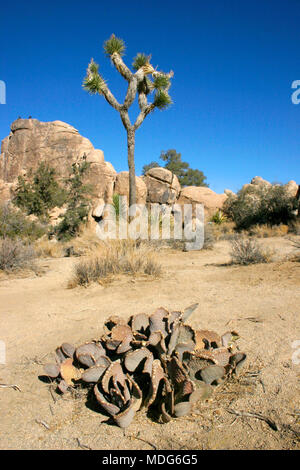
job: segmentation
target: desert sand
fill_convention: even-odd
[[[275,261],[267,264],[244,266],[229,265],[229,242],[217,242],[214,249],[189,252],[164,250],[158,255],[165,271],[161,279],[121,276],[106,285],[95,284],[87,288],[67,289],[67,283],[79,258],[39,259],[43,275],[2,276],[0,280],[0,339],[6,343],[6,364],[0,365],[0,384],[15,384],[19,389],[0,388],[0,449],[177,449],[300,449],[300,352],[292,348],[292,343],[300,339],[299,307],[300,303],[300,263],[285,259],[294,250],[289,238],[274,238],[259,241],[275,250]],[[140,410],[127,431],[104,422],[94,405],[80,390],[61,396],[53,392],[50,385],[40,380],[44,364],[53,360],[55,348],[63,342],[78,344],[101,336],[104,321],[109,315],[117,314],[125,318],[140,312],[152,313],[159,306],[178,310],[196,302],[200,305],[188,321],[193,327],[212,329],[221,334],[228,330],[239,332],[238,347],[247,353],[247,361],[242,376],[219,387],[209,401],[197,403],[191,416],[174,419],[168,424],[158,424]],[[254,417],[251,413],[259,414],[260,418]]]

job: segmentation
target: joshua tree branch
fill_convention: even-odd
[[[130,106],[131,106],[135,99],[137,90],[137,80],[134,74],[129,82],[127,92],[123,106],[124,109],[128,110]]]
[[[107,86],[106,85],[102,88],[101,92],[105,98],[108,103],[114,108],[118,111],[120,112],[120,111],[122,107],[118,102]]]
[[[150,104],[149,104],[143,108],[137,118],[135,123],[133,127],[135,131],[136,130],[140,127],[140,126],[148,114],[155,109],[155,105],[152,103]]]
[[[133,75],[129,68],[126,66],[121,57],[117,52],[115,52],[111,55],[111,59],[114,64],[116,68],[123,77],[124,78],[128,81],[130,81]]]

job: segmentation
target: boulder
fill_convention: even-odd
[[[41,162],[45,162],[55,169],[61,178],[68,176],[72,164],[76,163],[84,158],[91,164],[85,181],[93,186],[94,199],[104,198],[106,202],[112,202],[113,187],[116,176],[116,172],[110,162],[105,162],[103,151],[94,148],[91,142],[86,138],[80,135],[78,131],[70,125],[61,121],[41,122],[36,119],[18,119],[12,123],[10,135],[3,140],[1,145],[0,166],[0,185],[0,201],[6,200],[11,197],[11,188],[16,185],[18,176],[25,175],[31,170],[35,171]]]
[[[9,201],[12,197],[12,193],[14,186],[12,183],[7,183],[1,179],[0,180],[0,205],[4,204],[4,203]]]
[[[211,217],[218,209],[221,209],[224,203],[227,198],[227,194],[218,194],[209,188],[205,187],[187,186],[182,189],[179,198],[176,203],[181,205],[186,204],[191,204],[195,207],[195,204],[203,204],[204,208],[204,212],[206,217],[207,218]]]
[[[252,185],[265,186],[271,186],[271,183],[259,176],[254,176],[256,177],[252,178],[251,183]]]
[[[113,203],[113,191],[115,179],[117,174],[115,170],[112,165],[108,162],[104,162],[102,163],[91,163],[89,168],[86,174],[86,182],[92,186],[92,199],[96,201],[101,198],[105,200],[106,203]]]
[[[287,191],[292,197],[296,197],[298,190],[298,185],[294,180],[290,180],[285,186],[285,187]]]
[[[95,150],[91,150],[86,156],[86,161],[90,163],[104,163],[104,155],[103,151],[98,149],[93,149]]]
[[[228,189],[226,189],[225,188],[224,193],[227,197],[236,197],[236,192],[235,194],[232,190]]]
[[[170,170],[160,167],[156,167],[149,170],[144,177],[143,180],[147,188],[147,202],[151,203],[170,204],[170,205],[174,203],[179,195],[181,188],[180,184],[176,175],[173,174]]]
[[[127,197],[127,201],[129,202],[129,171],[124,171],[117,174],[114,187],[114,193]],[[135,181],[136,179],[136,202],[139,204],[145,204],[147,197],[147,187],[145,183],[141,177],[136,176]]]

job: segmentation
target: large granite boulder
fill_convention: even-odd
[[[115,183],[114,188],[114,193],[127,197],[127,201],[129,202],[129,171],[124,171],[117,174]],[[136,179],[136,200],[137,204],[145,204],[147,197],[147,187],[145,183],[141,177],[136,176],[135,181]]]
[[[286,184],[284,185],[286,189],[286,190],[292,197],[296,197],[297,193],[299,189],[299,187],[297,183],[293,180],[291,180]]]
[[[260,176],[256,176],[253,178],[252,179],[250,184],[258,186],[269,187],[271,186],[271,183],[269,181],[265,180],[261,177]]]
[[[69,173],[72,164],[78,162],[84,157],[90,164],[90,169],[87,176],[87,180],[93,187],[95,204],[98,198],[103,198],[108,202],[112,201],[113,187],[116,176],[116,172],[110,162],[105,162],[102,150],[95,149],[90,141],[79,134],[78,130],[66,123],[60,121],[42,122],[36,119],[18,119],[12,123],[10,135],[2,140],[0,160],[0,202],[4,202],[11,194],[11,190],[16,184],[19,175],[25,175],[31,170],[35,171],[41,162],[45,162],[55,169],[60,177],[66,177]]]
[[[176,175],[173,174],[170,170],[160,167],[156,167],[149,170],[143,178],[145,184],[147,188],[147,202],[151,203],[170,204],[174,204],[179,195],[181,188],[180,184]]]
[[[218,194],[209,188],[206,187],[188,186],[182,189],[179,197],[176,203],[181,205],[186,204],[192,204],[193,208],[194,208],[196,204],[203,204],[204,208],[205,217],[208,218],[212,216],[218,209],[221,209],[224,203],[227,198],[227,194]]]

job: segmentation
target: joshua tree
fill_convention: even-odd
[[[92,58],[87,69],[87,74],[84,80],[83,85],[84,89],[93,94],[98,94],[103,95],[107,102],[120,113],[120,116],[127,133],[128,158],[129,174],[129,204],[130,206],[136,203],[135,162],[134,163],[135,140],[135,132],[140,127],[146,116],[157,108],[164,111],[172,102],[168,93],[171,83],[170,79],[173,77],[173,72],[165,73],[156,71],[150,63],[151,57],[139,52],[135,58],[132,65],[135,71],[134,73],[126,66],[122,59],[125,51],[125,45],[123,40],[113,35],[108,40],[104,42],[104,50],[106,54],[111,60],[117,70],[128,83],[127,91],[123,105],[118,102],[108,87],[106,82],[99,72],[99,66]],[[140,111],[134,124],[132,124],[129,115],[129,108],[133,103],[137,95]],[[154,94],[153,102],[149,103],[147,97],[152,91]],[[148,77],[152,75],[152,80]]]

